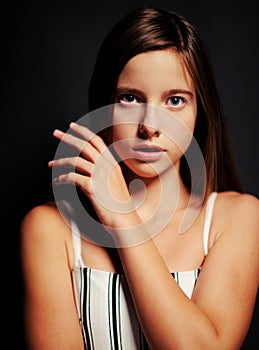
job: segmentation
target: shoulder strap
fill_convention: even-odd
[[[78,228],[75,222],[72,219],[71,223],[72,237],[73,241],[74,253],[74,267],[83,267],[84,265],[81,254],[81,236]]]
[[[204,224],[203,231],[203,235],[204,251],[205,257],[208,253],[208,249],[209,237],[210,229],[212,218],[213,210],[215,201],[217,194],[217,192],[212,192],[208,198],[206,205],[205,212]]]
[[[62,201],[63,206],[64,204],[65,209],[68,214],[69,221],[71,226],[72,240],[73,244],[74,256],[74,267],[83,267],[84,265],[81,255],[81,238],[80,231],[77,224],[76,225],[74,209],[71,204],[67,201]]]

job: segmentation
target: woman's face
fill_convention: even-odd
[[[118,155],[133,172],[142,177],[153,177],[159,175],[173,165],[179,171],[180,158],[188,147],[192,137],[195,125],[197,110],[197,104],[194,84],[178,52],[172,49],[152,51],[139,54],[131,59],[125,66],[120,75],[118,81],[113,119],[113,147]]]

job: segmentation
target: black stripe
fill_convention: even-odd
[[[139,343],[139,349],[142,350],[142,333],[141,328],[139,323],[138,331]]]
[[[143,333],[143,349],[145,350],[149,350],[150,349],[147,342],[145,337]]]
[[[142,330],[139,324],[139,338],[140,346],[140,350],[150,350],[149,346]]]
[[[85,286],[84,269],[82,268],[80,268],[80,305],[79,304],[80,312],[80,322],[83,338],[84,346],[84,350],[88,350],[89,348],[87,345],[86,334],[84,324],[84,313],[85,315],[84,308],[84,284]]]
[[[117,327],[117,305],[118,303],[116,293],[116,289],[117,277],[118,277],[115,273],[112,278],[112,324],[114,340],[114,348],[115,350],[119,350],[118,342]]]
[[[86,313],[88,312],[87,307],[87,296],[89,291],[90,293],[90,290],[88,290],[90,287],[87,282],[87,269],[85,269],[83,270],[84,274],[84,288],[85,286],[83,293],[83,321],[85,326],[84,328],[85,330],[84,335],[85,333],[84,342],[85,348],[89,350],[91,349],[91,345],[90,341],[88,325],[87,321],[87,317]]]
[[[197,277],[195,276],[196,278],[195,279],[193,290],[194,290],[195,287],[197,282],[198,277],[200,273],[200,268],[198,268],[198,269],[194,271],[194,273],[196,276],[197,273]]]

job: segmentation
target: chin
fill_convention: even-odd
[[[171,168],[172,170],[172,166],[164,166],[164,164],[152,163],[143,162],[136,160],[132,160],[134,161],[124,161],[124,162],[127,167],[134,175],[138,177],[150,179],[159,177],[160,176],[169,169]]]

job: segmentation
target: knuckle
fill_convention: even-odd
[[[102,143],[103,140],[102,139],[99,135],[95,134],[93,137],[93,140],[98,143]]]

